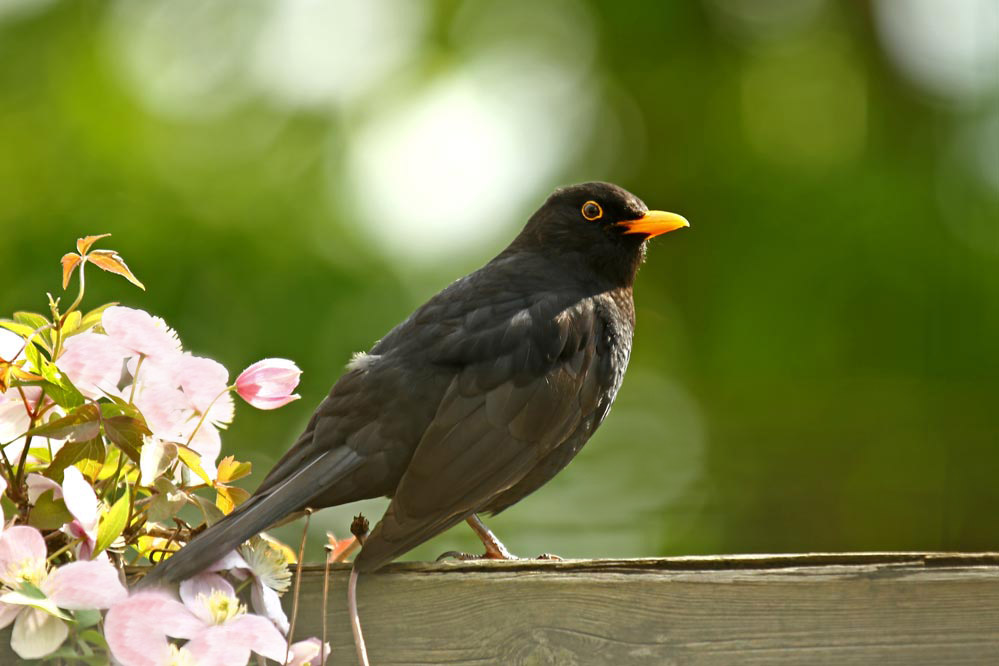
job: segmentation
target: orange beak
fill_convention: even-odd
[[[681,228],[690,226],[688,221],[682,216],[672,213],[661,211],[649,210],[641,218],[620,222],[618,226],[624,227],[624,234],[642,233],[651,238]]]

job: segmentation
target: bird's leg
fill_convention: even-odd
[[[518,557],[509,552],[504,545],[478,517],[476,514],[472,514],[466,521],[482,542],[486,550],[481,559],[489,559],[512,560],[518,559]]]
[[[437,562],[447,558],[454,558],[460,560],[492,559],[497,560],[515,560],[519,558],[511,553],[504,545],[479,518],[474,513],[465,520],[482,542],[485,548],[485,554],[477,555],[455,551],[449,551],[444,553],[437,558]]]

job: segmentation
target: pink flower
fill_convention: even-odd
[[[0,598],[0,630],[14,622],[11,638],[11,648],[23,659],[38,659],[50,654],[60,646],[68,635],[68,628],[63,620],[66,616],[59,609],[75,610],[107,608],[127,597],[127,593],[112,565],[106,561],[72,562],[49,572],[46,562],[46,546],[41,533],[34,528],[26,526],[14,526],[0,534],[0,581],[6,591]],[[22,583],[29,583],[42,591],[44,598],[21,592]]]
[[[168,326],[163,319],[154,316],[142,310],[119,306],[113,306],[106,309],[102,316],[102,326],[112,340],[131,352],[155,359],[165,359],[180,352],[181,344],[175,331]]]
[[[257,535],[209,567],[209,571],[218,571],[229,570],[237,579],[244,580],[248,577],[252,579],[251,602],[254,610],[271,620],[284,635],[289,632],[289,622],[281,604],[280,597],[290,586],[291,574],[286,557],[280,548],[266,535]]]
[[[144,416],[154,436],[164,441],[188,445],[200,454],[202,467],[211,478],[215,475],[215,461],[221,451],[221,439],[217,429],[225,428],[232,419],[234,412],[233,400],[228,387],[228,372],[225,367],[213,360],[182,352],[164,360],[146,359],[137,371],[138,386],[134,401]]]
[[[108,336],[90,332],[85,332],[66,339],[63,352],[56,362],[57,367],[66,374],[75,386],[86,396],[93,399],[103,398],[105,393],[113,395],[121,395],[118,384],[122,374],[123,362],[130,352]]]
[[[291,394],[298,384],[301,371],[292,361],[285,359],[264,359],[251,365],[240,374],[236,381],[236,389],[238,394],[251,405],[259,409],[276,409],[300,398],[299,394]]]
[[[229,583],[216,574],[203,574],[180,584],[181,603],[162,590],[142,591],[115,605],[109,610],[105,622],[105,636],[114,658],[124,666],[162,666],[182,653],[199,666],[245,666],[252,652],[279,662],[285,659],[286,642],[274,625],[263,617],[246,613]],[[182,648],[171,647],[167,636],[189,640]]]
[[[39,496],[52,489],[54,499],[63,498],[67,508],[73,517],[72,521],[64,526],[63,531],[72,537],[83,540],[77,551],[77,557],[82,560],[91,559],[96,541],[96,536],[99,517],[99,506],[97,497],[92,487],[84,478],[82,474],[76,467],[71,466],[64,469],[64,479],[62,485],[40,474],[32,473],[27,476],[28,498],[30,503],[36,502]]]
[[[325,658],[329,664],[330,647],[328,643],[323,643],[317,638],[313,637],[292,644],[291,647],[289,660],[286,662],[286,666],[319,666]]]

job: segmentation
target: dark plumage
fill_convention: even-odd
[[[553,193],[509,246],[485,266],[445,288],[385,336],[369,352],[354,359],[315,412],[307,428],[247,502],[148,574],[147,581],[176,581],[194,575],[251,536],[293,512],[381,496],[393,497],[387,512],[368,537],[354,564],[359,572],[373,571],[433,536],[479,512],[500,512],[547,482],[573,458],[606,416],[623,379],[631,348],[634,320],[632,286],[649,237],[687,225],[681,217],[649,210],[638,198],[610,183],[589,183],[559,189]]]

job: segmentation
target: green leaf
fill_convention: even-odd
[[[126,527],[130,509],[130,490],[126,485],[126,491],[102,517],[98,526],[94,555],[104,551],[112,542],[120,536]]]
[[[26,338],[34,332],[34,329],[30,326],[6,319],[2,319],[0,322],[0,327],[2,327]]]
[[[98,436],[90,440],[79,442],[71,442],[62,446],[57,453],[45,473],[47,477],[61,483],[64,470],[72,465],[78,465],[82,473],[91,479],[95,479],[103,467],[106,457],[106,449],[104,443]]]
[[[24,352],[25,356],[36,373],[40,374],[44,359],[41,354],[36,343],[32,341],[26,341]]]
[[[88,609],[74,611],[73,615],[79,628],[84,629],[94,626],[101,620],[101,614],[100,610]],[[80,636],[92,643],[96,642],[86,637],[92,632],[85,631],[81,631]],[[102,645],[106,645],[101,642],[95,644]]]
[[[13,318],[15,322],[28,326],[33,330],[39,329],[49,325],[50,323],[46,317],[40,314],[23,311],[14,312]]]
[[[77,408],[62,417],[28,430],[26,434],[61,439],[69,439],[73,441],[83,441],[92,439],[99,434],[99,411],[94,405],[88,403]]]
[[[211,526],[223,518],[225,514],[210,500],[193,493],[191,495],[201,510],[205,518],[205,525]]]
[[[176,515],[189,501],[187,495],[179,490],[167,479],[161,477],[155,481],[154,486],[158,492],[148,504],[146,513],[148,520],[156,522],[165,522]]]
[[[63,379],[58,384],[50,382],[46,385],[46,394],[57,404],[66,409],[74,409],[84,404],[87,399],[72,384],[64,374]]]
[[[104,310],[112,306],[118,305],[118,302],[111,302],[103,305],[85,314],[82,319],[79,327],[81,332],[88,330],[101,322]]]
[[[143,438],[152,434],[139,412],[130,406],[127,411],[112,403],[102,403],[101,410],[104,415],[103,424],[105,435],[137,464],[140,460],[140,453],[143,443]],[[124,412],[119,415],[111,415],[116,411]],[[132,415],[126,415],[129,411]]]
[[[97,481],[102,481],[112,477],[117,469],[120,456],[123,455],[118,447],[110,447],[106,452],[106,456],[102,467],[96,478]]]
[[[186,466],[207,484],[211,485],[212,481],[201,465],[200,460],[200,454],[186,446],[177,444],[177,448],[178,456]]]
[[[41,314],[21,311],[23,312],[15,312],[13,316],[15,322],[22,324],[31,328],[33,333],[37,331],[37,334],[31,336],[31,340],[40,344],[46,351],[51,352],[52,346],[51,331],[51,322]]]
[[[58,529],[67,523],[73,520],[73,516],[68,510],[63,499],[54,499],[54,491],[50,490],[40,495],[34,505],[30,510],[27,524],[40,530],[53,530]]]
[[[58,608],[51,600],[44,598],[37,598],[21,591],[12,591],[0,596],[0,603],[12,604],[28,606],[40,609],[52,615],[64,620],[71,620],[72,618]]]
[[[40,373],[49,383],[45,386],[46,394],[65,409],[75,409],[85,403],[85,398],[72,383],[68,376],[61,372],[55,364],[41,357]]]
[[[80,327],[82,320],[82,314],[77,310],[75,310],[66,315],[60,330],[63,339],[71,336],[79,332]]]

